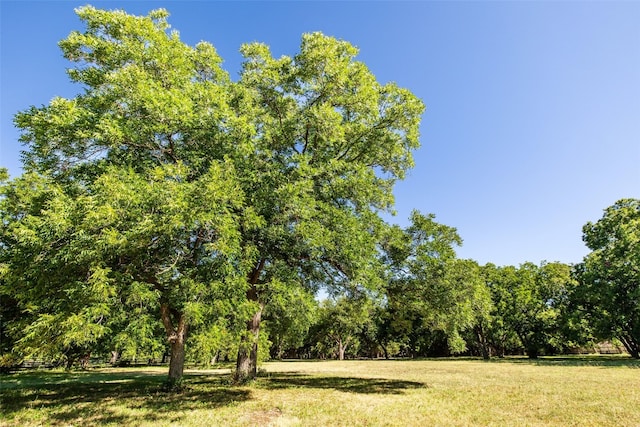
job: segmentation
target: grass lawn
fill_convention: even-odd
[[[53,371],[33,371],[0,376],[0,426],[50,425],[235,426],[473,426],[544,426],[640,426],[640,360],[600,357],[545,358],[535,361],[517,358],[486,362],[472,359],[450,359],[405,361],[290,361],[265,363],[260,377],[248,386],[229,386],[229,370],[187,370],[186,390],[179,394],[165,394],[158,390],[166,375],[166,368],[95,369],[75,372]]]

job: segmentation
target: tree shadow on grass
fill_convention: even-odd
[[[186,389],[180,393],[166,393],[161,391],[162,382],[166,379],[166,374],[144,373],[67,373],[38,371],[34,373],[23,373],[0,378],[0,411],[5,419],[20,423],[21,411],[36,409],[44,412],[48,424],[67,424],[76,421],[86,424],[98,424],[111,423],[125,425],[148,421],[179,423],[182,414],[190,410],[199,409],[211,409],[250,399],[250,391],[246,389],[236,389],[228,387],[228,378],[224,375],[197,375],[185,376]]]
[[[554,366],[581,367],[590,366],[608,368],[621,368],[623,367],[636,369],[640,369],[640,360],[628,357],[614,356],[610,357],[606,356],[546,356],[535,359],[531,359],[524,357],[516,357],[494,358],[489,362],[502,363],[525,364],[540,366]]]
[[[376,378],[343,377],[335,376],[311,376],[294,373],[271,373],[264,377],[260,377],[257,385],[262,388],[271,389],[306,388],[333,389],[344,392],[366,394],[403,394],[408,390],[429,387],[425,383],[392,379]]]

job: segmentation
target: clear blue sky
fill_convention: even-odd
[[[640,2],[586,1],[544,2],[235,2],[175,1],[115,2],[93,1],[93,6],[142,14],[161,6],[171,11],[170,23],[190,45],[204,39],[216,46],[232,76],[239,71],[241,43],[257,40],[269,44],[276,55],[296,53],[302,32],[320,31],[349,41],[360,48],[360,56],[381,82],[394,81],[418,95],[428,107],[422,121],[422,148],[415,153],[416,167],[396,189],[397,217],[393,220],[405,225],[411,209],[435,213],[439,222],[456,227],[465,244],[458,252],[461,257],[503,265],[546,260],[576,263],[588,252],[581,240],[581,226],[602,216],[603,209],[623,197],[640,197]],[[56,42],[82,26],[72,10],[86,2],[38,2],[1,0],[1,117],[0,166],[8,167],[12,177],[20,173],[18,134],[12,123],[13,114],[29,106],[46,104],[54,96],[71,97],[81,89],[69,83],[64,70],[69,64],[62,58]]]

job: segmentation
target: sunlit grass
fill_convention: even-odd
[[[572,358],[546,358],[536,361],[509,359],[486,362],[472,359],[456,359],[405,361],[292,361],[266,363],[258,380],[246,386],[231,387],[229,370],[187,371],[186,390],[180,394],[166,394],[159,390],[167,372],[162,368],[95,369],[84,372],[46,371],[24,372],[0,377],[0,425],[135,425],[148,426],[169,425],[192,426],[214,425],[237,426],[257,425],[370,426],[443,426],[492,425],[499,426],[640,425],[640,361],[622,358],[576,357]]]

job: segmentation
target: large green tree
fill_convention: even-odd
[[[418,123],[424,105],[410,93],[392,83],[381,85],[363,63],[354,60],[358,50],[346,42],[314,33],[303,36],[300,52],[292,57],[273,58],[265,44],[244,45],[242,51],[246,58],[239,83],[246,91],[243,100],[251,111],[254,149],[238,158],[239,168],[248,169],[242,185],[252,205],[264,220],[265,226],[243,234],[244,246],[254,248],[256,255],[254,266],[248,275],[247,298],[256,303],[255,315],[248,321],[246,338],[238,353],[237,380],[255,375],[256,347],[261,316],[271,282],[285,280],[291,285],[312,288],[322,285],[333,287],[372,286],[377,278],[377,236],[382,226],[379,211],[391,209],[393,203],[392,186],[412,164],[411,151],[418,146]]]
[[[387,342],[399,341],[404,343],[412,355],[425,354],[433,338],[446,340],[445,351],[460,352],[465,350],[466,345],[460,334],[474,325],[476,318],[489,309],[490,304],[489,295],[481,278],[479,266],[474,261],[457,259],[454,247],[463,243],[455,228],[437,223],[434,215],[423,215],[415,210],[411,216],[411,225],[403,230],[398,227],[391,227],[383,240],[384,260],[387,270],[386,284],[384,288],[385,310],[381,315],[378,329],[380,343],[383,348]]]
[[[236,217],[230,212],[240,207],[231,177],[220,176],[221,169],[211,168],[210,173],[197,180],[186,182],[185,167],[166,165],[152,169],[147,176],[128,170],[110,168],[90,184],[61,184],[29,172],[5,187],[1,210],[6,224],[0,238],[7,249],[2,252],[6,267],[3,280],[25,312],[23,334],[18,347],[26,356],[39,354],[50,357],[75,351],[84,351],[107,336],[115,342],[130,338],[140,342],[154,337],[153,317],[162,321],[171,350],[169,378],[173,384],[182,376],[187,330],[215,320],[226,313],[220,303],[234,297],[242,301],[242,293],[233,293],[244,281],[228,270],[240,251]]]
[[[622,199],[606,209],[602,218],[595,223],[589,222],[583,227],[583,240],[591,251],[575,269],[579,285],[571,297],[579,313],[587,319],[597,337],[603,339],[618,338],[634,358],[640,358],[640,199]]]
[[[316,322],[318,307],[318,302],[313,295],[301,287],[290,287],[283,283],[279,287],[277,283],[272,283],[270,288],[265,307],[265,320],[267,324],[271,345],[270,354],[273,359],[281,359],[287,350],[294,350],[302,346],[310,328]]]
[[[537,358],[543,351],[558,351],[563,349],[564,338],[562,334],[563,324],[562,310],[565,305],[567,296],[574,286],[574,282],[571,276],[571,266],[556,262],[552,263],[543,263],[539,266],[532,263],[524,263],[517,268],[512,266],[500,267],[489,265],[484,268],[483,274],[490,291],[493,302],[493,308],[484,331],[499,354],[503,354],[507,347],[521,346],[530,358]]]
[[[246,317],[246,329],[238,350],[237,380],[243,380],[256,374],[260,320],[272,286],[302,287],[313,291],[322,285],[354,287],[375,283],[376,241],[382,223],[378,213],[393,207],[392,186],[412,164],[411,151],[418,147],[418,128],[423,105],[414,95],[392,83],[381,85],[363,63],[354,60],[358,50],[348,43],[318,33],[303,35],[299,54],[274,59],[265,45],[256,43],[243,46],[244,63],[238,82],[230,81],[213,46],[203,42],[191,47],[180,41],[178,33],[169,29],[166,10],[153,11],[146,18],[84,6],[77,11],[87,28],[59,42],[65,57],[75,64],[68,72],[72,80],[82,85],[85,91],[72,99],[55,98],[48,106],[26,110],[15,117],[26,147],[24,167],[33,183],[17,181],[8,190],[41,185],[43,197],[12,194],[2,212],[10,226],[3,236],[9,268],[5,279],[22,301],[53,301],[56,293],[69,296],[78,289],[104,288],[103,293],[78,294],[64,311],[57,305],[40,309],[56,326],[86,310],[81,299],[96,300],[100,308],[82,320],[102,335],[107,333],[103,314],[122,306],[120,292],[129,292],[148,302],[149,310],[159,314],[172,347],[171,382],[181,378],[185,338],[190,325],[202,324],[224,310],[235,310],[235,318]],[[48,231],[28,256],[19,229]],[[58,282],[45,288],[44,283],[61,259],[72,259]],[[29,259],[43,263],[50,268],[30,268],[31,275],[22,275]],[[250,304],[239,304],[238,291]]]
[[[516,273],[517,269],[512,266],[499,267],[492,264],[487,264],[481,268],[481,275],[490,293],[492,303],[489,318],[484,320],[481,325],[477,325],[482,336],[479,340],[482,342],[488,341],[492,354],[502,357],[511,352],[521,349],[521,343],[515,331],[511,326],[509,318],[509,314],[515,305],[513,294],[517,281]]]
[[[77,10],[87,26],[85,33],[74,32],[60,43],[64,55],[76,65],[68,71],[72,80],[84,86],[84,92],[72,99],[55,98],[49,105],[20,112],[14,121],[22,131],[26,174],[6,186],[2,209],[3,233],[4,284],[19,301],[28,315],[20,347],[26,354],[92,345],[101,337],[122,332],[136,324],[136,334],[149,325],[143,319],[151,313],[162,322],[171,351],[169,382],[180,381],[185,355],[185,341],[190,328],[212,321],[238,294],[244,299],[246,255],[240,245],[242,233],[261,223],[246,201],[233,162],[224,153],[251,146],[247,121],[229,106],[234,90],[213,47],[205,42],[191,48],[180,41],[176,32],[168,33],[167,12],[159,10],[143,18],[86,7]],[[142,307],[139,313],[129,307]]]
[[[372,317],[374,305],[372,300],[366,295],[351,296],[344,294],[334,299],[327,299],[321,302],[318,315],[318,319],[315,329],[317,333],[316,338],[319,344],[333,353],[338,360],[343,360],[349,349],[356,355],[360,345],[360,338],[373,321]]]

